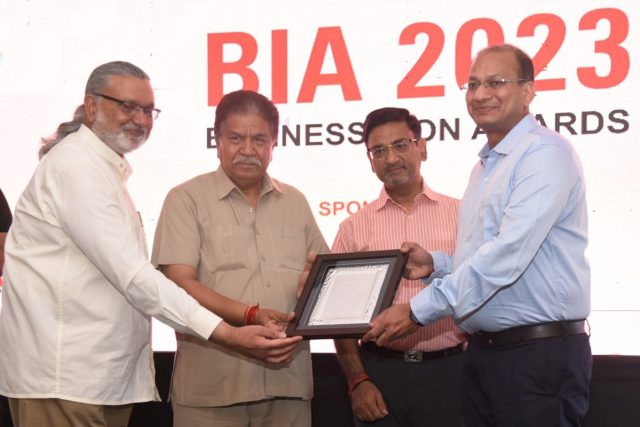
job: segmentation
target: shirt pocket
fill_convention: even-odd
[[[202,250],[201,261],[206,264],[210,272],[241,269],[246,269],[250,267],[249,260],[249,250],[250,239],[249,232],[246,228],[235,225],[222,225],[212,224],[203,229],[204,243]]]
[[[277,246],[282,255],[279,265],[282,268],[298,271],[302,271],[304,267],[304,263],[306,258],[307,247],[306,231],[304,225],[288,224],[281,224],[276,234],[279,238],[277,242]]]

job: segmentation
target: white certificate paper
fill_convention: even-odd
[[[327,273],[318,296],[316,304],[311,313],[308,325],[324,325],[368,323],[371,319],[377,303],[377,299],[384,281],[389,265],[385,264],[341,267],[333,267]]]

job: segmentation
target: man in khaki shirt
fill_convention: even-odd
[[[166,198],[156,231],[152,260],[170,278],[189,291],[198,281],[222,296],[205,305],[228,321],[239,324],[288,321],[279,312],[292,312],[296,302],[296,287],[308,252],[327,253],[328,248],[317,226],[305,197],[296,189],[273,179],[266,173],[277,137],[279,121],[277,108],[266,97],[250,91],[237,91],[224,96],[217,108],[214,128],[220,166],[216,171],[196,177],[174,188]],[[242,425],[283,427],[281,426],[311,426],[310,401],[312,394],[311,358],[308,343],[301,344],[292,361],[285,367],[269,365],[227,350],[213,343],[204,343],[179,334],[171,397],[174,413],[174,425],[187,426]]]

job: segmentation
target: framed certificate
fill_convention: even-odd
[[[362,252],[318,255],[311,269],[295,309],[296,318],[288,325],[287,336],[302,336],[309,339],[360,337],[369,330],[369,322],[383,310],[391,305],[408,257],[397,250]]]

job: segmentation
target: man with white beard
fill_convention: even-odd
[[[132,171],[124,156],[146,141],[159,112],[155,107],[153,92],[148,76],[138,67],[126,62],[111,62],[95,68],[87,83],[83,105],[77,108],[73,121],[61,124],[53,137],[45,140],[40,152],[41,160],[30,182],[17,203],[12,227],[7,238],[2,312],[0,318],[0,394],[8,396],[14,424],[18,427],[46,426],[127,426],[133,403],[159,399],[154,382],[154,368],[150,341],[150,315],[181,331],[220,344],[251,357],[271,363],[288,363],[301,338],[286,338],[282,331],[260,325],[234,328],[206,309],[149,263],[142,223],[124,184]],[[268,317],[288,318],[286,314],[271,310]]]

